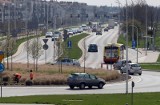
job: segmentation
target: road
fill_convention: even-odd
[[[91,33],[90,37],[85,39],[85,46],[86,50],[85,51],[86,55],[85,53],[86,57],[85,55],[86,58],[85,63],[86,67],[91,68],[99,68],[101,67],[101,63],[103,63],[103,54],[104,50],[103,52],[104,49],[103,49],[106,44],[111,43],[116,43],[118,38],[118,31],[119,27],[117,26],[116,25],[114,29],[109,29],[111,30],[102,33],[102,35],[96,35],[96,33]],[[87,52],[87,51],[89,44],[93,43],[91,44],[97,44],[98,46],[98,52]],[[83,68],[84,66],[84,60],[82,60],[81,65]],[[81,46],[84,47],[84,45]]]
[[[74,90],[70,90],[68,86],[46,86],[42,86],[20,87],[3,87],[2,95],[5,97],[14,96],[34,95],[60,94],[103,94],[108,93],[106,94],[117,93],[125,93],[126,91],[126,83],[124,80],[123,82],[115,83],[107,83],[104,87],[104,89],[99,89],[95,88],[91,89],[79,90],[78,88]],[[95,35],[93,32],[92,35],[85,39],[85,46],[87,50],[89,44],[92,43],[94,43],[98,45],[98,53],[90,53],[86,52],[86,59],[85,64],[86,62],[86,67],[93,68],[100,68],[103,58],[103,48],[105,44],[113,42],[111,43],[113,43],[117,41],[118,35],[118,26],[114,27],[116,28],[110,30],[107,32],[103,32],[103,35]],[[131,90],[131,81],[135,81],[135,85],[134,92],[160,92],[160,74],[159,72],[155,72],[143,71],[142,76],[137,76],[139,75],[134,76],[133,75],[131,80],[129,80],[129,93]],[[26,58],[26,51],[24,46],[22,44],[21,48],[22,47],[18,54],[17,55],[13,60],[15,60],[15,62],[19,62],[24,63],[27,61]],[[53,60],[53,45],[54,43],[50,40],[46,43],[49,45],[49,49],[46,52],[47,57],[47,62]],[[45,54],[44,54],[40,57],[39,62],[44,63],[45,59]],[[136,53],[132,52],[131,56],[135,56]],[[82,66],[82,68],[84,63],[82,59],[81,66]],[[43,44],[45,43],[41,41],[42,45]]]
[[[53,48],[55,44],[54,41],[51,40],[51,38],[47,38],[48,39],[47,44],[49,46],[47,50],[45,50],[41,49],[42,55],[39,57],[38,62],[40,64],[44,64],[49,62],[53,63],[51,62],[55,62],[56,56],[57,47],[55,45],[55,48]],[[27,52],[26,45],[27,47],[27,42],[22,43],[19,47],[17,53],[16,51],[16,55],[15,53],[12,58],[12,62],[17,63],[27,63]],[[29,63],[34,63],[34,61],[31,54],[29,56]],[[41,43],[43,47],[44,43],[42,39],[46,38],[45,37],[41,37],[38,39]],[[9,62],[11,62],[11,57],[8,58]],[[35,39],[33,39],[28,42],[30,43]],[[4,58],[5,62],[7,61],[6,57],[5,60]]]
[[[45,86],[47,87],[43,86],[20,87],[3,87],[2,90],[3,91],[2,94],[3,97],[17,96],[34,95],[49,95],[66,94],[104,94],[121,93],[125,93],[126,91],[126,82],[124,81],[117,83],[108,83],[105,85],[103,89],[97,89],[97,87],[96,87],[92,89],[87,89],[81,90],[78,88],[74,88],[76,89],[72,90],[67,86]],[[134,77],[133,75],[131,80],[129,80],[129,89],[128,91],[130,94],[131,90],[131,81],[134,81],[135,83],[134,92],[160,92],[160,73],[155,72],[143,71],[143,72],[142,76],[136,75]]]

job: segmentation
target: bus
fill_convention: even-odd
[[[105,64],[111,64],[115,63],[119,60],[124,59],[124,52],[125,46],[123,44],[117,43],[109,43],[111,44],[106,44],[108,45],[104,46],[104,51],[103,55],[104,53],[104,58],[103,59]]]

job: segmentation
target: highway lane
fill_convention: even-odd
[[[76,89],[72,90],[67,86],[45,86],[41,86],[21,87],[3,87],[2,90],[3,93],[2,94],[3,97],[18,96],[35,95],[48,95],[65,94],[106,94],[121,93],[125,93],[126,91],[126,82],[124,81],[120,82],[114,83],[107,83],[104,87],[103,89],[97,89],[97,87],[92,89],[89,89],[87,88],[83,90],[78,89],[80,88],[74,88]],[[136,75],[132,76],[131,80],[129,80],[128,92],[131,93],[131,82],[134,81],[135,83],[134,91],[135,93],[140,92],[160,92],[160,73],[158,72],[143,71],[143,72],[142,76]]]
[[[99,68],[101,67],[101,63],[103,63],[103,58],[104,46],[109,43],[116,43],[118,38],[118,31],[119,27],[117,26],[116,25],[114,29],[110,29],[109,31],[101,33],[103,34],[101,35],[96,35],[95,33],[91,33],[91,36],[85,40],[85,44],[86,42],[85,46],[87,51],[89,44],[97,44],[98,46],[98,52],[87,52],[86,50],[86,58],[85,63],[86,67],[91,68]],[[84,60],[81,64],[82,68],[84,65]]]

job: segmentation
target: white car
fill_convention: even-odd
[[[133,75],[133,74],[137,74],[141,75],[142,74],[142,70],[140,65],[136,63],[128,63],[128,74]],[[126,64],[123,68],[122,66],[120,71],[123,75],[123,73],[127,73],[126,72],[127,67],[125,66],[127,66]]]
[[[53,35],[53,33],[51,32],[46,32],[45,36],[46,38],[54,36]]]

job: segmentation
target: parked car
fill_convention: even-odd
[[[51,32],[46,32],[45,36],[46,38],[54,36],[53,35],[53,33]]]
[[[93,88],[91,87],[96,86],[100,89],[104,88],[103,87],[106,83],[104,79],[96,77],[96,76],[91,74],[85,73],[72,73],[72,75],[71,73],[67,79],[67,83],[71,89],[74,89],[74,87],[80,87],[78,88],[83,89],[87,86],[90,88]]]
[[[80,66],[80,64],[78,60],[74,59],[66,58],[64,58],[60,60],[55,63],[56,64],[68,65],[79,66]]]
[[[98,52],[98,46],[95,44],[90,44],[88,50],[88,52]]]
[[[124,59],[122,60],[121,60],[113,64],[114,69],[116,69],[120,70],[121,68],[122,67],[126,65],[126,60]],[[132,61],[130,60],[128,60],[128,63],[132,63]]]
[[[135,63],[128,63],[128,74],[133,75],[133,74],[137,74],[141,75],[142,73],[141,66],[139,64]],[[122,74],[125,73],[126,73],[126,68],[127,68],[125,64],[125,66],[120,68],[122,69],[120,70]]]

